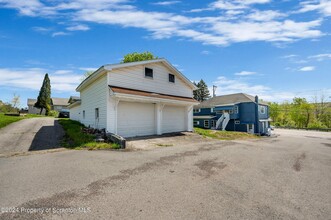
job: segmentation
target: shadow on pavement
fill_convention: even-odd
[[[28,151],[34,151],[52,149],[61,148],[60,143],[62,138],[64,134],[64,132],[61,126],[56,119],[55,121],[54,119],[54,125],[46,126],[41,127],[37,133],[35,135],[30,147]]]

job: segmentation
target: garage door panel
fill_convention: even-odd
[[[155,134],[155,117],[154,104],[145,103],[123,102],[119,102],[118,111],[118,124],[117,133],[122,136],[127,137],[142,136],[147,135],[151,135]]]
[[[162,128],[162,132],[165,133],[178,132],[185,131],[186,129],[185,116],[186,118],[186,111],[185,107],[177,106],[165,106],[163,109]]]

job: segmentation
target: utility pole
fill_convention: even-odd
[[[213,85],[213,97],[217,96],[216,95],[216,92],[217,86]]]

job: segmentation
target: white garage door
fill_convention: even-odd
[[[162,133],[180,132],[186,130],[186,125],[185,121],[186,113],[185,107],[173,106],[169,106],[165,105],[163,109],[162,129]]]
[[[156,133],[155,125],[154,104],[143,103],[125,102],[119,102],[118,107],[118,126],[117,130],[118,134],[124,137],[132,137],[137,136],[152,135]]]

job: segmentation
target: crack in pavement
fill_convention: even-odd
[[[38,208],[42,207],[46,208],[50,208],[54,207],[59,208],[71,208],[70,203],[75,200],[86,200],[91,198],[102,194],[103,189],[109,186],[113,186],[117,185],[120,181],[124,181],[128,179],[133,176],[152,170],[159,167],[170,165],[186,157],[191,157],[196,156],[200,153],[220,149],[220,146],[215,146],[211,144],[206,146],[201,147],[196,150],[187,151],[167,156],[161,157],[155,161],[145,163],[135,168],[131,169],[121,170],[119,175],[110,176],[104,179],[95,181],[91,183],[85,188],[75,189],[55,194],[49,197],[35,199],[24,203],[16,207],[33,208]],[[26,213],[19,213],[5,213],[0,215],[0,219],[10,219],[14,218],[25,219],[42,219],[53,213],[34,213],[26,215]],[[233,142],[223,142],[221,148],[236,144]],[[59,215],[58,213],[55,214]]]

